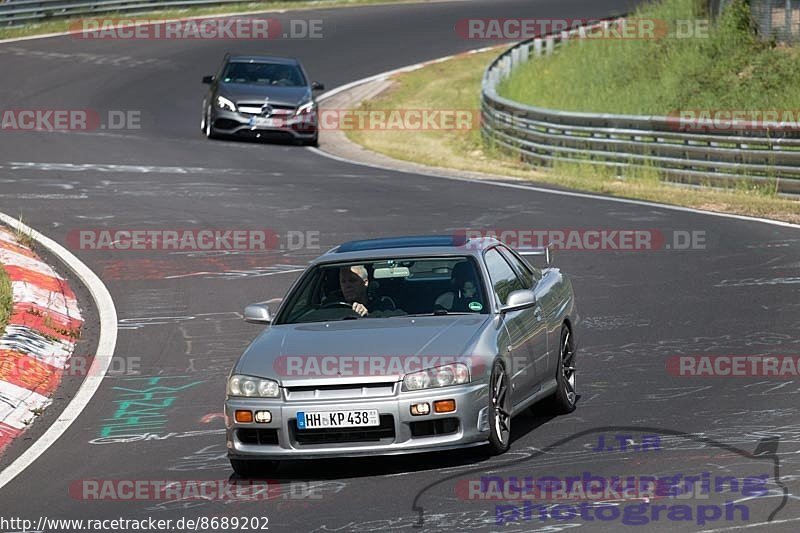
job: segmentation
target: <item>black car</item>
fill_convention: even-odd
[[[201,129],[209,139],[224,136],[244,136],[253,138],[293,140],[301,144],[318,145],[318,111],[313,92],[325,89],[322,84],[311,81],[298,59],[269,56],[236,56],[227,53],[216,75],[205,76],[202,82],[210,86],[203,102]]]

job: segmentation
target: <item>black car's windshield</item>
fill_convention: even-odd
[[[225,83],[280,86],[287,87],[299,87],[307,85],[304,75],[298,66],[287,64],[259,62],[231,62],[226,67],[221,80]]]
[[[442,258],[400,258],[316,266],[307,273],[288,297],[287,305],[276,319],[275,324],[285,324],[368,318],[382,318],[415,315],[435,316],[465,313],[488,313],[488,307],[483,284],[474,260],[467,257],[446,257]]]

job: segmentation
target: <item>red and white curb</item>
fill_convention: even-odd
[[[36,415],[49,405],[75,347],[83,321],[76,298],[68,283],[29,248],[18,243],[13,233],[0,227],[0,263],[7,273],[11,283],[13,304],[10,319],[0,340],[0,452],[26,429]]]

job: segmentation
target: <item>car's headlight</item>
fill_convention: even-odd
[[[296,116],[312,113],[316,110],[316,102],[310,101],[298,107],[295,113]]]
[[[228,379],[227,388],[227,392],[228,396],[237,397],[250,397],[277,398],[280,394],[279,386],[277,382],[273,380],[247,376],[239,375],[233,375]]]
[[[222,96],[217,96],[216,103],[217,107],[221,109],[228,110],[234,112],[236,111],[236,107],[234,103],[230,100]]]
[[[446,365],[433,368],[406,375],[403,381],[404,386],[406,390],[410,391],[451,386],[464,384],[470,381],[469,371],[466,365],[462,363],[453,363]]]

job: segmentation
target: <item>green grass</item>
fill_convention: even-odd
[[[5,327],[12,312],[12,291],[10,281],[6,272],[2,265],[0,265],[0,336],[4,335]]]
[[[190,7],[179,9],[170,9],[131,13],[127,12],[105,13],[76,17],[69,19],[56,19],[38,22],[15,28],[0,28],[0,39],[14,38],[53,33],[60,33],[70,31],[74,22],[83,18],[94,18],[99,17],[111,19],[115,18],[140,19],[153,18],[174,19],[208,15],[276,10],[281,9],[301,10],[386,3],[420,3],[426,0],[267,0],[254,2],[245,2],[207,7]]]
[[[499,88],[500,95],[531,105],[566,110],[628,114],[649,114],[664,115],[679,109],[797,109],[800,98],[800,48],[775,46],[773,42],[762,42],[753,33],[748,8],[738,0],[724,14],[706,38],[666,38],[645,40],[626,40],[592,39],[581,42],[574,41],[551,56],[534,60],[515,71]],[[665,20],[674,28],[678,20],[705,19],[705,0],[666,0],[645,6],[632,17],[643,18],[649,17]]]

